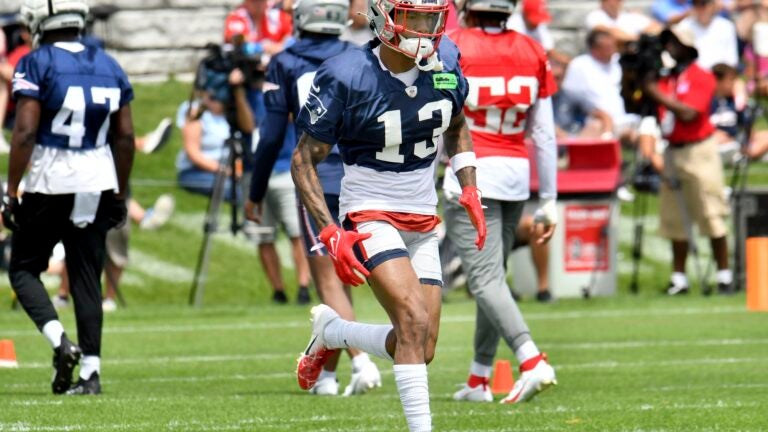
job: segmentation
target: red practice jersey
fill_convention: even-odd
[[[254,23],[251,18],[246,9],[240,7],[231,12],[227,17],[225,21],[225,29],[224,36],[225,42],[230,42],[235,35],[243,34],[246,42],[259,42],[266,39],[275,42],[282,42],[286,37],[291,35],[293,30],[291,15],[279,9],[271,8],[266,11],[264,18],[260,23]]]
[[[507,31],[500,33],[489,33],[477,28],[460,28],[449,33],[450,38],[457,44],[461,52],[460,65],[469,85],[469,93],[465,103],[464,112],[471,133],[475,154],[479,157],[499,156],[527,158],[528,154],[524,141],[528,109],[540,98],[551,97],[557,89],[546,54],[537,41],[514,31]]]

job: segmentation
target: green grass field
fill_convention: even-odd
[[[406,429],[389,363],[376,360],[384,374],[384,387],[366,396],[350,398],[316,398],[299,390],[293,373],[296,358],[309,336],[308,307],[269,305],[270,290],[251,244],[223,233],[215,237],[204,307],[196,310],[186,305],[201,238],[206,199],[176,189],[173,161],[182,144],[177,130],[169,146],[153,156],[138,154],[132,181],[134,196],[146,207],[161,193],[173,193],[178,207],[170,223],[157,231],[132,230],[130,263],[121,286],[129,306],[105,317],[102,396],[97,398],[65,398],[50,395],[50,349],[23,312],[10,310],[10,289],[5,275],[0,275],[0,339],[13,339],[21,368],[0,370],[0,431],[205,431],[248,430],[394,431]],[[657,294],[668,278],[669,252],[666,243],[654,236],[654,201],[649,209],[646,251],[641,274],[641,293],[635,297],[627,293],[631,240],[631,205],[621,206],[618,294],[611,298],[564,300],[549,306],[525,300],[521,306],[537,342],[557,369],[559,385],[528,405],[512,406],[465,404],[450,401],[450,396],[466,378],[474,325],[474,303],[460,291],[451,292],[445,304],[437,355],[429,370],[435,430],[488,431],[582,431],[768,431],[768,314],[747,313],[744,296],[667,298]],[[138,134],[148,132],[162,116],[174,116],[177,104],[187,96],[190,85],[174,82],[158,85],[137,85],[134,115]],[[366,286],[354,290],[360,320],[384,323],[386,317]],[[295,290],[295,276],[288,260],[287,243],[282,240],[278,245],[284,264],[285,284],[291,298]],[[750,185],[768,185],[768,164],[755,164],[750,170]],[[75,331],[72,310],[64,310],[61,317],[71,336]],[[340,364],[341,386],[349,382],[349,361]],[[508,348],[501,347],[498,358],[512,359]],[[0,158],[0,173],[6,173],[7,159]],[[57,279],[45,278],[52,293]],[[229,219],[222,214],[222,231]]]

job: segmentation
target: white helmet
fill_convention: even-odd
[[[436,55],[440,39],[444,33],[448,9],[447,0],[369,0],[368,20],[374,33],[382,43],[414,59],[420,70],[431,70],[440,68],[440,63]],[[421,26],[418,28],[410,28],[413,26]],[[427,62],[422,65],[422,59]]]
[[[496,12],[509,14],[513,14],[518,0],[457,0],[457,10],[463,12],[467,11],[484,12]]]
[[[293,16],[295,25],[299,30],[316,33],[339,35],[347,26],[349,19],[349,0],[298,0],[294,3],[293,10]]]
[[[24,0],[20,11],[21,19],[30,30],[32,34],[38,37],[47,31],[69,28],[83,29],[85,26],[86,17],[89,11],[89,6],[85,0]]]

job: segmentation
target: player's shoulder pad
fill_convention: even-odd
[[[449,36],[445,35],[441,38],[438,50],[438,58],[443,64],[443,70],[447,72],[451,71],[460,70],[459,61],[460,57],[461,57],[459,49],[453,40]]]

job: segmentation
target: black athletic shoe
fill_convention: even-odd
[[[53,362],[54,374],[52,382],[52,392],[55,394],[62,394],[68,390],[72,384],[72,374],[75,367],[77,366],[82,355],[81,349],[67,338],[66,334],[62,334],[61,342],[60,346],[54,349]]]
[[[689,287],[685,286],[681,287],[674,285],[671,281],[668,287],[665,291],[666,294],[672,296],[681,295],[685,295],[689,293]]]
[[[101,394],[101,389],[99,375],[97,372],[93,372],[90,377],[86,380],[81,377],[75,385],[66,392],[66,395],[96,395]]]
[[[282,291],[275,291],[274,290],[272,299],[274,303],[281,304],[286,304],[288,303],[288,299],[284,291],[280,290]]]
[[[549,290],[544,290],[546,291],[541,291],[537,292],[536,297],[537,301],[543,303],[549,303],[554,302],[554,298]]]
[[[303,286],[299,288],[297,296],[297,304],[301,305],[305,305],[310,303],[311,302],[311,298],[310,293],[308,287]]]
[[[725,283],[718,283],[718,293],[721,295],[732,295],[736,293],[736,291],[735,291],[732,283],[727,284]]]

